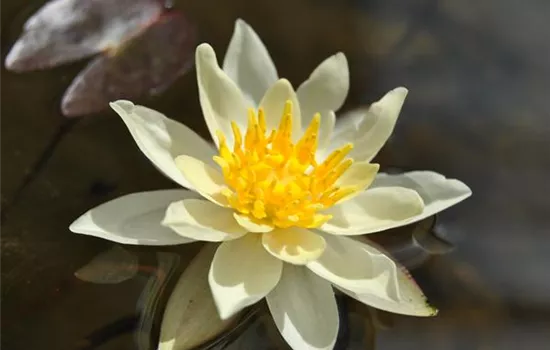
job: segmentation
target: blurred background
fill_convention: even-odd
[[[269,50],[280,74],[298,86],[323,59],[340,50],[347,55],[351,73],[351,89],[344,111],[373,102],[395,86],[406,86],[410,91],[394,134],[377,159],[383,166],[407,170],[429,169],[463,181],[472,188],[474,196],[438,217],[436,232],[456,247],[451,253],[434,257],[412,273],[440,312],[437,318],[423,319],[396,316],[375,336],[376,349],[546,349],[550,341],[550,21],[550,2],[543,0],[366,0],[199,1],[172,1],[176,14],[184,16],[182,40],[171,46],[169,38],[178,38],[169,30],[154,34],[167,39],[151,49],[151,41],[135,42],[133,50],[147,47],[171,68],[158,77],[178,76],[170,81],[146,81],[134,100],[157,110],[209,137],[201,115],[192,58],[195,43],[208,41],[222,58],[228,44],[236,18],[243,18],[257,31]],[[86,348],[79,342],[93,331],[133,310],[145,282],[138,277],[117,285],[97,285],[76,280],[74,272],[113,244],[68,232],[71,221],[93,206],[127,193],[175,187],[141,155],[121,121],[111,110],[96,111],[102,100],[95,95],[109,87],[95,84],[93,74],[71,106],[61,107],[71,82],[87,67],[91,59],[81,59],[51,68],[18,73],[1,67],[2,243],[2,349],[65,349]],[[44,0],[3,0],[1,15],[1,49],[3,61],[22,32],[24,22],[44,4]],[[120,337],[96,349],[135,349],[131,339]],[[116,81],[103,74],[114,66],[99,62],[96,70],[105,85]],[[179,254],[189,260],[199,248],[185,245]],[[123,61],[125,69],[144,69],[148,64]]]

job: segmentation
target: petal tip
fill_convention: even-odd
[[[196,47],[196,56],[197,58],[208,59],[208,60],[212,59],[216,59],[215,51],[211,45],[207,43],[202,43]]]
[[[392,91],[392,92],[401,96],[404,98],[408,95],[409,90],[407,88],[403,87],[398,87],[393,90]]]

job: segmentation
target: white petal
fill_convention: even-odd
[[[288,80],[284,79],[280,79],[268,89],[261,101],[260,106],[264,110],[265,114],[267,130],[277,129],[283,114],[285,104],[287,100],[291,101],[293,106],[292,111],[292,139],[295,140],[299,139],[302,135],[301,124],[301,107],[292,86]]]
[[[186,126],[168,118],[156,111],[142,106],[136,105],[129,101],[120,100],[109,104],[111,108],[121,117],[134,139],[140,150],[148,157],[151,162],[167,176],[182,186],[190,188],[189,184],[175,165],[174,160],[178,155],[187,154],[213,165],[212,158],[216,153],[213,147]]]
[[[336,111],[341,107],[345,100],[349,89],[349,72],[348,63],[345,55],[340,52],[328,58],[319,65],[312,73],[308,79],[298,88],[297,93],[301,108],[303,121],[303,128],[306,128],[313,117],[315,113],[321,113],[321,122],[319,136],[319,149],[324,148],[330,138],[334,123],[330,115],[332,111]]]
[[[236,221],[244,228],[249,232],[260,233],[264,233],[272,231],[275,227],[265,224],[252,222],[249,217],[235,212],[234,215]]]
[[[377,232],[409,224],[415,220],[416,216],[421,214],[423,209],[423,203],[421,198],[416,191],[402,187],[381,187],[377,188],[372,188],[359,194],[352,198],[326,210],[326,214],[330,214],[334,217],[319,229],[329,233],[341,235],[356,235]]]
[[[207,44],[200,44],[196,50],[196,64],[200,103],[205,120],[209,130],[217,145],[219,143],[216,135],[217,131],[223,132],[227,138],[230,148],[233,144],[233,139],[230,122],[234,121],[240,126],[246,125],[247,117],[247,108],[249,107],[239,88],[225,73],[218,65],[216,55],[212,47]]]
[[[262,234],[262,243],[264,247],[269,253],[278,258],[291,264],[302,265],[308,262],[316,259],[322,254],[325,249],[325,241],[323,237],[307,229],[296,227],[292,227],[284,229],[276,229],[268,233]]]
[[[130,194],[110,201],[88,211],[71,224],[69,228],[72,232],[101,238],[123,244],[146,245],[173,245],[187,243],[194,240],[179,235],[160,224],[169,204],[174,201],[186,198],[192,198],[196,196],[193,192],[185,190],[166,190]]]
[[[254,106],[258,106],[261,99],[270,86],[274,84],[278,77],[276,68],[265,46],[258,35],[246,22],[241,19],[237,19],[232,37],[225,56],[223,64],[223,69],[227,74],[240,88],[248,99],[252,102]]]
[[[261,245],[261,237],[256,234],[249,234],[237,240],[224,242],[218,247],[209,272],[209,284],[221,319],[227,319],[242,309],[255,303],[263,298],[276,286],[281,276],[283,263],[266,252]]]
[[[355,146],[350,155],[353,159],[369,161],[373,159],[388,139],[393,131],[395,125],[403,104],[408,93],[407,88],[399,87],[389,92],[378,101],[372,104],[368,110],[366,110],[363,118],[359,123],[355,138],[353,142]]]
[[[178,234],[195,240],[206,241],[221,241],[239,238],[246,234],[247,230],[245,229],[235,221],[232,210],[227,208],[221,207],[208,201],[199,199],[189,199],[171,203],[161,224],[172,229]]]
[[[266,298],[272,316],[279,331],[291,348],[298,350],[332,350],[335,344],[339,326],[338,310],[332,287],[329,283],[302,267],[285,264],[282,276],[278,284]]]
[[[222,189],[226,187],[224,178],[220,171],[213,167],[195,158],[184,155],[182,156],[178,156],[175,161],[177,167],[196,191],[209,200],[221,206],[227,206],[227,199],[221,194]]]
[[[410,223],[419,221],[423,219],[438,213],[458,203],[471,196],[472,192],[470,188],[462,182],[456,179],[447,178],[443,175],[430,171],[415,171],[402,174],[391,175],[383,173],[379,173],[372,184],[372,188],[391,186],[399,186],[411,189],[417,192],[424,202],[424,211],[410,220]]]
[[[399,302],[401,298],[398,281],[399,269],[392,259],[374,248],[347,237],[340,237],[329,235],[324,235],[327,245],[325,252],[318,259],[307,264],[310,269],[321,277],[340,287],[348,289],[353,291],[372,294],[377,298],[381,298],[388,301]]]
[[[438,311],[428,304],[426,298],[416,283],[408,273],[405,268],[388,258],[383,259],[383,254],[373,243],[365,244],[346,237],[327,237],[328,246],[326,259],[324,254],[317,265],[309,267],[316,273],[334,283],[339,290],[365,304],[385,311],[412,316],[434,316]],[[368,276],[368,271],[374,275],[369,289],[367,283],[357,280]],[[361,267],[365,269],[361,272]]]
[[[336,121],[328,143],[324,148],[319,148],[317,154],[316,159],[320,161],[324,160],[330,153],[348,143],[352,143],[355,141],[358,125],[365,115],[365,108],[360,108],[339,115]]]

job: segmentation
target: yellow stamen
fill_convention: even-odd
[[[337,181],[354,162],[350,159],[344,159],[353,148],[352,144],[347,144],[331,153],[320,165],[316,162],[315,157],[317,149],[320,124],[320,115],[316,114],[302,136],[296,143],[292,142],[293,107],[291,101],[286,101],[277,130],[266,130],[266,116],[261,108],[257,112],[252,108],[248,110],[248,125],[244,138],[236,123],[231,123],[234,142],[233,153],[228,147],[225,135],[220,132],[216,133],[219,140],[219,156],[215,156],[214,160],[221,168],[228,188],[222,192],[230,205],[238,212],[248,216],[250,220],[283,228],[294,226],[309,228],[319,227],[332,217],[319,212],[330,207],[359,189],[350,186],[342,188],[336,186]]]

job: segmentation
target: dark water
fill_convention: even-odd
[[[430,298],[441,309],[437,319],[393,318],[392,329],[379,332],[376,341],[379,349],[544,349],[550,341],[550,181],[550,23],[550,2],[543,0],[446,0],[296,1],[262,2],[243,0],[224,3],[207,0],[175,2],[197,23],[201,39],[211,43],[220,53],[225,50],[237,16],[245,19],[261,34],[281,73],[297,85],[327,56],[341,49],[350,57],[352,91],[345,108],[372,101],[394,86],[405,85],[411,90],[395,133],[378,158],[383,165],[408,169],[430,169],[462,180],[473,189],[473,197],[438,217],[438,231],[457,246],[451,254],[435,257],[414,273]],[[84,347],[91,334],[110,325],[118,335],[98,349],[134,349],[133,335],[125,330],[148,278],[145,273],[117,285],[99,285],[80,281],[72,274],[97,254],[111,247],[111,243],[71,234],[67,228],[72,220],[90,207],[125,193],[172,187],[138,151],[122,123],[110,111],[69,122],[61,115],[59,105],[63,92],[85,63],[77,63],[46,71],[16,74],[2,70],[2,344],[4,349],[73,349]],[[139,100],[207,135],[198,103],[193,70],[159,97]],[[8,0],[2,2],[2,59],[19,34],[23,21],[43,3]],[[197,246],[184,246],[177,251],[185,263],[197,250]]]

